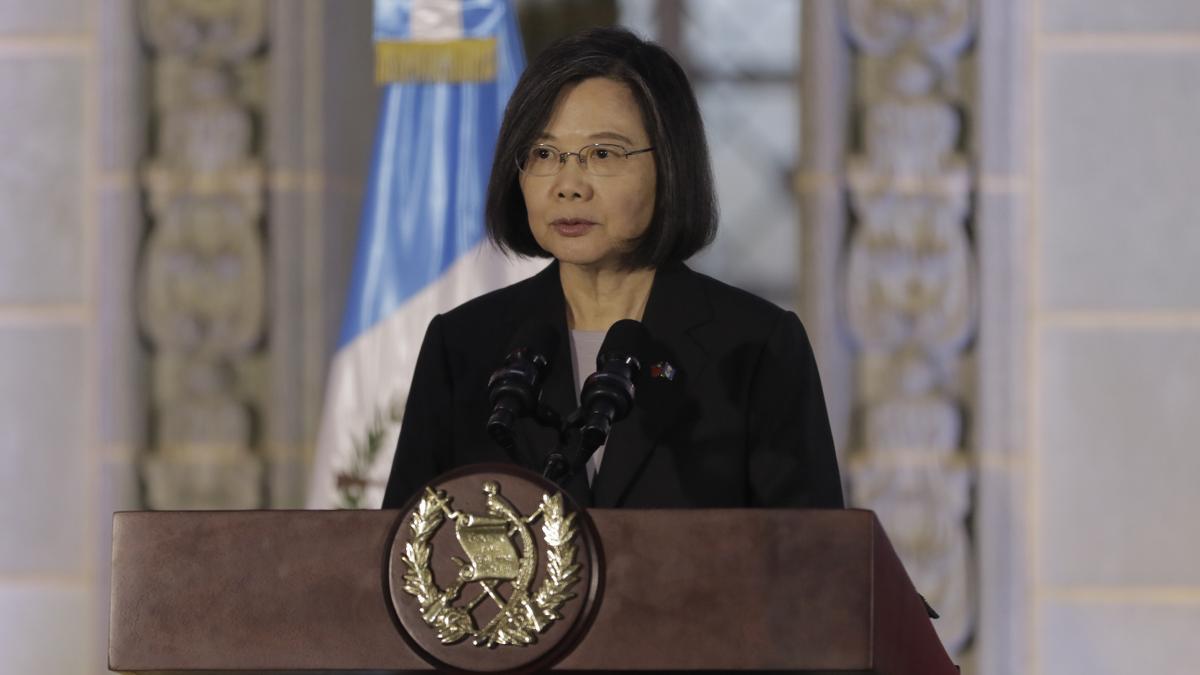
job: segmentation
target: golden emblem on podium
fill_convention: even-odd
[[[408,518],[408,538],[403,545],[403,591],[417,600],[422,620],[445,646],[470,638],[475,647],[524,646],[537,642],[537,636],[560,618],[559,608],[576,595],[570,590],[579,580],[580,568],[573,513],[565,513],[562,493],[543,493],[536,509],[528,517],[521,514],[502,494],[498,481],[488,479],[482,485],[486,513],[471,513],[452,509],[453,498],[445,490],[427,487]],[[466,559],[452,555],[448,557],[458,569],[453,581],[444,589],[436,583],[432,564],[435,554],[432,538],[447,519],[453,521],[455,537]],[[539,575],[539,546],[532,527],[539,521],[546,562],[544,571]],[[477,622],[476,610],[486,603],[496,613]],[[531,588],[536,577],[542,581],[536,589]]]

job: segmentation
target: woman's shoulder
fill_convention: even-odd
[[[792,312],[751,292],[686,267],[688,275],[692,276],[696,285],[702,289],[712,308],[712,314],[715,321],[732,325],[741,325],[747,328],[761,327],[768,329]]]
[[[554,271],[548,267],[531,277],[477,296],[440,315],[440,320],[448,331],[462,335],[479,337],[491,327],[507,324],[513,313],[546,302],[545,297],[557,291],[557,276],[550,274]]]

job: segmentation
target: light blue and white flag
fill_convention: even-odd
[[[507,100],[525,63],[515,18],[507,0],[374,0],[376,79],[384,87],[371,174],[362,213],[356,260],[338,348],[331,365],[307,501],[309,508],[377,508],[381,503],[413,370],[423,336],[431,317],[480,294],[527,277],[545,263],[504,257],[486,239],[483,215],[487,183],[499,126]]]

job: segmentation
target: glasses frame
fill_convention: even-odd
[[[593,173],[589,167],[583,153],[592,148],[619,149],[623,159],[627,159],[631,156],[655,150],[654,146],[649,146],[645,148],[630,150],[619,144],[607,143],[600,143],[586,144],[574,152],[563,152],[553,145],[542,143],[531,145],[526,152],[515,158],[516,166],[521,174],[537,177],[550,177],[559,175],[569,156],[575,156],[582,170],[590,175],[602,177],[610,177],[621,174],[604,175]],[[545,148],[558,155],[559,160],[553,173],[545,174],[531,174],[522,166],[521,157],[526,156],[536,148]]]

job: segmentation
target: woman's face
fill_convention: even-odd
[[[649,225],[654,208],[656,189],[656,172],[652,153],[646,152],[619,159],[623,169],[619,175],[597,176],[582,167],[573,154],[553,176],[520,175],[520,183],[533,236],[541,247],[563,263],[593,268],[616,268],[625,254],[632,250]],[[627,150],[639,150],[650,146],[650,140],[632,92],[622,83],[604,78],[591,78],[563,88],[542,135],[534,142],[550,145],[562,152],[575,152],[588,145],[599,143],[623,146]]]

